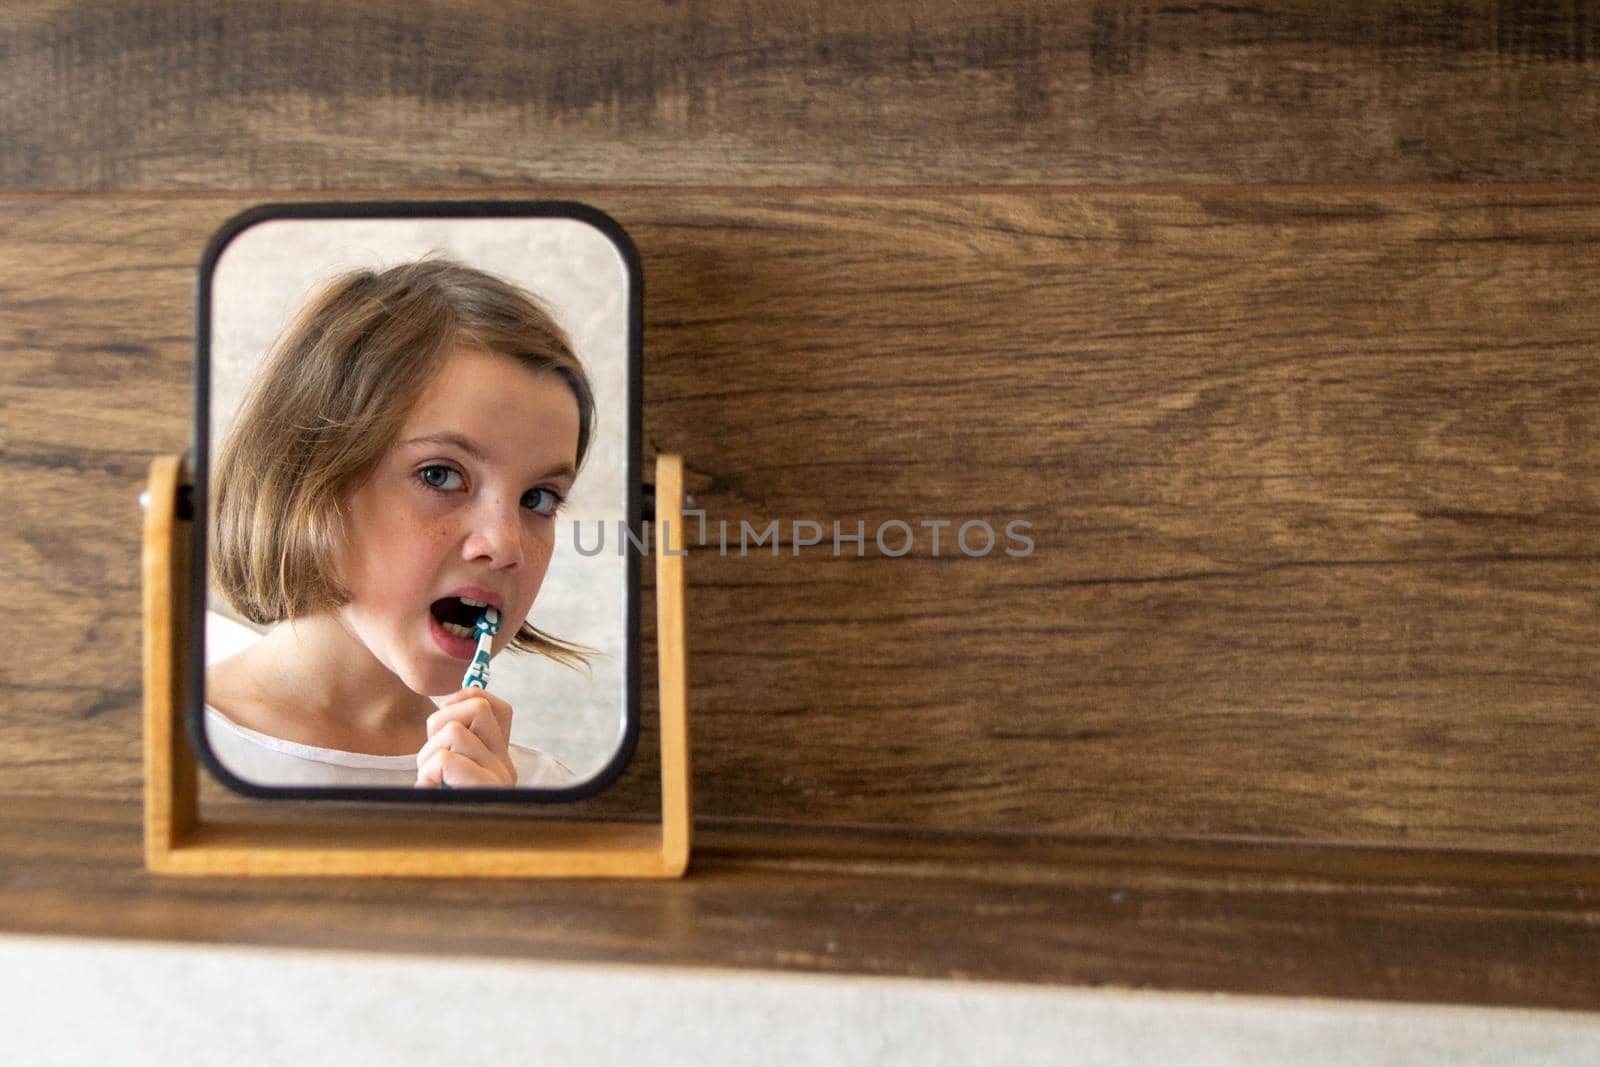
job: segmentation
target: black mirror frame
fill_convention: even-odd
[[[627,524],[637,538],[642,538],[642,410],[643,278],[637,248],[617,221],[589,205],[567,201],[463,201],[373,201],[272,203],[255,206],[226,221],[207,244],[198,271],[193,435],[190,446],[190,464],[194,481],[192,500],[197,533],[192,542],[186,720],[187,734],[196,757],[214,777],[236,793],[260,799],[364,801],[419,804],[562,803],[587,798],[605,789],[623,773],[636,751],[640,729],[640,554],[626,551],[627,604],[624,729],[615,755],[599,772],[583,782],[563,788],[457,789],[416,789],[401,787],[303,787],[267,786],[243,780],[227,769],[210,748],[204,721],[205,621],[208,593],[207,547],[209,524],[211,286],[217,263],[230,242],[255,224],[278,219],[491,218],[563,218],[583,222],[600,231],[615,246],[628,274],[627,341],[629,405],[627,428]]]

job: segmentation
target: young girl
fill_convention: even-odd
[[[490,654],[510,646],[581,665],[581,650],[525,624],[554,550],[555,519],[587,451],[593,416],[591,385],[560,327],[528,294],[488,274],[440,258],[375,271],[340,276],[316,296],[284,337],[254,384],[214,467],[211,564],[214,587],[242,617],[272,627],[258,642],[207,669],[206,737],[216,756],[239,778],[263,785],[553,786],[576,780],[571,770],[542,752],[508,742],[513,709],[494,693],[460,686],[476,646],[471,626],[487,606],[504,621]]]

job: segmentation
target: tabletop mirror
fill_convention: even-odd
[[[187,731],[198,760],[231,789],[253,796],[437,802],[580,799],[619,775],[637,740],[641,526],[639,277],[631,243],[612,219],[578,204],[428,203],[264,205],[233,220],[211,242],[200,271],[194,483],[196,546],[192,576]]]

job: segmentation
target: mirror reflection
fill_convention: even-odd
[[[209,277],[208,584],[202,757],[247,786],[355,789],[564,789],[594,778],[620,758],[629,730],[630,562],[621,551],[593,551],[597,530],[629,521],[630,391],[630,271],[612,238],[582,218],[537,217],[274,218],[249,225],[224,247]]]

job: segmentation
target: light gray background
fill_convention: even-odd
[[[1592,1013],[1178,993],[649,966],[623,966],[0,936],[0,1017],[12,1061],[37,1067],[106,1063],[168,1067],[226,1061],[234,1066],[338,1064],[342,1067],[435,1067],[469,1058],[485,1064],[688,1065],[1040,1065],[1075,1067],[1178,1064],[1188,1067],[1374,1067],[1389,1064],[1576,1067],[1600,1062],[1600,1016]],[[450,1017],[443,1005],[471,1005]]]
[[[588,677],[539,656],[506,651],[495,659],[489,684],[515,708],[512,739],[554,755],[582,777],[590,777],[607,763],[622,741],[626,711],[626,563],[617,552],[617,523],[626,519],[628,275],[620,254],[604,233],[578,220],[549,218],[417,219],[280,219],[256,224],[233,239],[220,258],[212,279],[210,451],[214,458],[232,425],[242,396],[270,349],[308,299],[334,276],[354,268],[382,268],[437,252],[514,283],[541,300],[567,332],[593,383],[597,416],[591,447],[559,524],[556,551],[529,620],[545,632],[597,649]],[[220,600],[212,596],[208,618],[208,662],[252,639]],[[581,522],[585,548],[594,549],[598,523],[605,523],[606,550],[598,556],[580,557],[573,547],[573,521]]]

